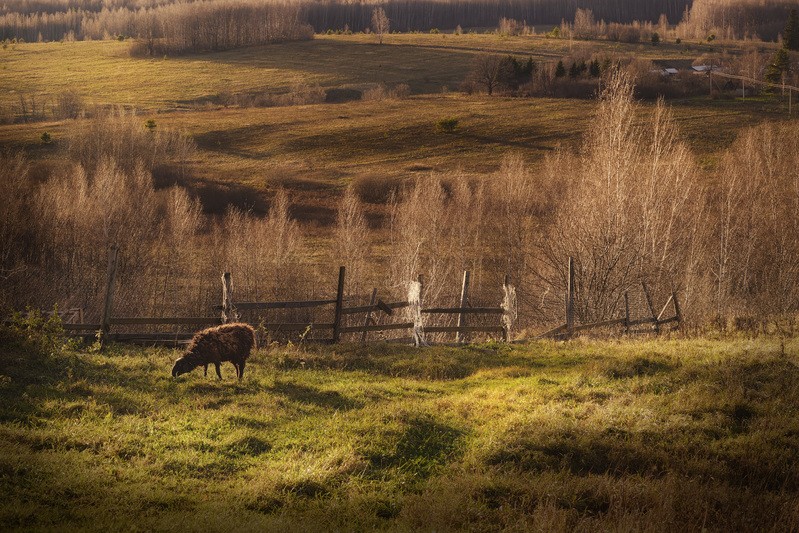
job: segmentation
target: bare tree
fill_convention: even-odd
[[[390,21],[382,7],[376,7],[372,13],[372,28],[378,39],[378,43],[382,45],[384,35],[390,31]]]
[[[492,95],[495,90],[505,84],[512,75],[513,72],[511,63],[508,57],[494,54],[480,54],[474,58],[471,71],[469,77],[474,84],[485,88],[489,95]]]
[[[351,184],[345,191],[339,204],[335,234],[335,240],[333,248],[334,256],[334,262],[348,266],[348,276],[351,281],[351,288],[355,286],[356,292],[361,283],[365,282],[365,278],[368,271],[367,257],[369,230],[360,200],[353,186]]]

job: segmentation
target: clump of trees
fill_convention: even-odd
[[[760,38],[775,40],[784,27],[786,10],[796,4],[791,0],[695,0],[684,15],[676,30],[678,36],[684,39],[688,38],[704,40],[711,36],[727,39]]]
[[[140,12],[136,20],[136,28],[139,39],[131,48],[131,55],[157,55],[207,51],[214,51],[293,40],[309,39],[313,37],[313,29],[301,19],[299,9],[295,6],[275,4],[259,4],[242,0],[201,0],[190,4],[173,4]]]

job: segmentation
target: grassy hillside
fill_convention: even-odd
[[[39,103],[52,102],[66,91],[76,91],[88,104],[133,106],[143,112],[142,121],[152,118],[160,128],[180,129],[193,137],[200,149],[187,174],[160,176],[162,183],[180,182],[199,193],[210,210],[221,210],[229,200],[263,210],[270,190],[282,186],[296,192],[296,216],[324,224],[329,222],[339,189],[350,181],[361,180],[387,187],[399,180],[422,176],[432,170],[456,170],[482,174],[492,172],[507,152],[522,153],[532,164],[561,143],[577,143],[591,120],[594,103],[588,100],[511,98],[441,94],[443,88],[454,89],[464,80],[474,55],[484,50],[528,56],[545,61],[588,48],[598,55],[634,54],[639,57],[689,59],[703,53],[707,45],[629,45],[605,42],[572,42],[542,37],[502,37],[491,34],[444,35],[422,34],[388,35],[383,46],[375,44],[374,36],[361,35],[322,35],[313,40],[209,54],[152,59],[130,58],[127,42],[107,41],[10,45],[0,51],[0,106],[16,105],[21,95],[35,95]],[[741,128],[782,114],[760,101],[714,101],[704,98],[673,102],[683,133],[705,163],[712,166],[719,151],[727,147]],[[221,107],[225,95],[283,94],[299,83],[330,88],[365,88],[380,82],[411,86],[411,99],[264,108]],[[62,148],[74,127],[72,120],[0,126],[0,148],[25,149],[34,161],[45,161],[45,169],[63,167]],[[435,132],[435,123],[443,117],[457,117],[461,124],[453,136]],[[55,143],[45,146],[39,138],[47,131]]]
[[[242,383],[234,382],[232,366],[223,367],[224,381],[203,377],[200,369],[175,381],[168,375],[176,351],[115,346],[106,355],[61,349],[56,342],[25,339],[26,334],[5,329],[0,360],[0,522],[10,529],[165,529],[322,531],[339,529],[444,530],[455,529],[549,531],[612,529],[666,531],[795,530],[799,525],[799,343],[757,339],[537,343],[520,346],[491,345],[417,350],[403,347],[272,348],[257,352]]]

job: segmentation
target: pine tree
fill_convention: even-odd
[[[590,64],[589,69],[589,73],[591,77],[595,77],[595,78],[600,76],[600,65],[598,59],[594,59]]]
[[[795,51],[799,51],[799,13],[796,9],[792,9],[789,15],[784,32],[783,39],[783,46],[788,50]]]
[[[577,78],[579,75],[579,68],[576,62],[573,62],[569,70],[569,76],[572,78]]]
[[[775,55],[772,61],[768,66],[766,75],[766,79],[772,83],[780,83],[783,78],[783,74],[787,76],[790,72],[790,58],[786,48],[780,48]]]
[[[560,78],[560,77],[564,77],[566,73],[566,70],[562,60],[560,60],[557,64],[555,72],[555,77]]]

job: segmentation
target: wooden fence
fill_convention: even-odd
[[[439,341],[454,333],[454,343],[465,343],[472,334],[485,334],[507,342],[511,340],[512,329],[517,317],[515,288],[505,275],[502,303],[495,307],[472,307],[470,299],[470,271],[464,271],[458,306],[452,307],[423,307],[422,297],[423,277],[409,283],[408,298],[403,301],[387,302],[377,297],[378,289],[373,289],[368,305],[345,307],[345,266],[339,268],[335,297],[300,301],[238,302],[234,299],[232,275],[228,271],[222,275],[222,303],[212,309],[218,314],[199,317],[115,317],[112,312],[119,249],[113,247],[109,256],[106,288],[100,322],[89,324],[72,321],[63,325],[67,333],[87,339],[99,338],[101,342],[112,341],[146,344],[161,344],[178,345],[186,342],[194,335],[189,332],[155,332],[144,329],[140,332],[115,332],[115,326],[192,326],[192,330],[241,320],[241,312],[299,309],[329,309],[329,319],[321,322],[315,321],[274,322],[260,321],[251,323],[271,335],[291,333],[315,342],[336,343],[342,341],[342,335],[357,335],[358,342],[367,342],[370,333],[405,332],[405,336],[390,340],[412,342],[418,346],[427,344],[433,334]],[[575,324],[575,308],[574,261],[569,257],[565,313],[565,323],[538,336],[542,338],[566,339],[582,332],[600,328],[622,327],[625,333],[660,332],[667,325],[679,325],[682,319],[677,295],[674,291],[657,315],[648,288],[642,285],[651,317],[631,318],[628,296],[625,292],[625,316],[599,322],[583,324]],[[494,324],[471,324],[473,317],[498,318]],[[443,317],[455,318],[456,326],[437,323]],[[309,339],[310,332],[325,332],[325,337]],[[675,315],[663,318],[670,305]]]
[[[624,316],[602,321],[577,325],[574,318],[575,297],[574,261],[572,257],[568,257],[567,292],[565,307],[565,323],[538,336],[537,338],[567,339],[578,333],[598,329],[616,327],[623,327],[624,334],[654,333],[660,334],[664,326],[678,328],[683,319],[676,291],[673,291],[658,314],[655,309],[651,294],[646,284],[642,283],[642,290],[646,300],[650,316],[639,318],[632,318],[630,314],[629,293],[624,292]],[[664,316],[668,310],[672,305],[674,314],[668,317]]]

